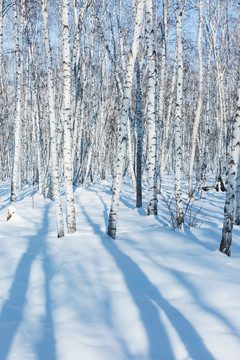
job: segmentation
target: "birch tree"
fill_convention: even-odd
[[[0,0],[0,70],[1,72],[2,60],[2,52],[3,36],[3,0]]]
[[[156,164],[156,104],[155,102],[156,98],[155,94],[156,90],[156,69],[155,58],[154,39],[153,16],[153,4],[152,0],[146,0],[146,41],[147,53],[146,55],[148,71],[147,78],[148,83],[147,88],[147,110],[148,136],[148,208],[147,213],[148,215],[157,214],[157,187]]]
[[[71,80],[70,57],[70,48],[69,25],[69,0],[63,0],[62,20],[63,28],[63,106],[64,128],[64,172],[66,193],[67,205],[67,228],[68,233],[74,233],[76,230],[76,224],[75,207],[73,191],[73,178],[72,155],[72,144],[71,133],[72,129],[71,114]]]
[[[137,10],[135,18],[134,35],[131,49],[128,55],[128,60],[126,73],[126,77],[123,90],[123,98],[119,123],[118,136],[117,151],[115,169],[115,176],[114,176],[112,189],[113,191],[112,196],[111,207],[109,215],[108,226],[108,235],[114,239],[116,238],[117,222],[119,203],[122,182],[123,172],[123,168],[125,160],[127,143],[127,129],[128,113],[130,101],[134,68],[136,57],[138,52],[140,39],[141,37],[142,20],[144,5],[144,0],[139,0],[137,7]]]
[[[56,137],[57,137],[56,128],[55,104],[54,97],[53,71],[52,68],[52,57],[50,44],[48,22],[48,9],[47,0],[43,0],[42,5],[43,16],[44,24],[44,35],[46,55],[47,69],[48,96],[49,114],[50,127],[51,155],[51,177],[54,189],[55,202],[56,206],[57,224],[57,235],[59,238],[64,236],[64,227],[62,209],[60,194],[59,179],[59,174],[58,159]]]
[[[137,152],[136,181],[136,207],[142,207],[142,159],[143,145],[142,124],[142,102],[141,81],[141,75],[139,61],[137,58],[136,65],[137,89],[137,97],[136,101],[137,101],[136,107],[137,119]]]
[[[184,8],[183,7],[183,0],[178,0],[177,19],[176,23],[177,43],[177,92],[176,101],[175,124],[175,180],[175,187],[176,209],[176,213],[177,227],[182,230],[182,226],[184,219],[183,214],[182,193],[181,186],[182,164],[182,111],[183,95],[182,91],[183,87],[183,57],[182,34],[182,25]]]
[[[168,97],[169,101],[168,104],[168,108],[166,114],[166,119],[163,126],[164,126],[161,146],[162,150],[161,152],[160,163],[160,177],[162,173],[163,174],[168,158],[168,154],[172,153],[171,152],[171,145],[173,141],[174,136],[171,135],[170,131],[173,126],[174,128],[174,119],[172,119],[172,114],[174,106],[176,85],[176,79],[177,57],[177,43],[175,47],[175,52],[173,66],[172,76],[170,90]]]
[[[161,165],[164,155],[162,150],[161,154],[159,150],[166,146],[164,139],[167,130],[167,126],[166,122],[164,118],[164,95],[165,91],[166,73],[166,61],[167,49],[168,27],[168,0],[162,0],[163,12],[162,35],[162,55],[161,62],[160,79],[159,102],[159,107],[158,111],[159,119],[159,126],[161,126],[161,129],[158,129],[157,143],[158,157],[158,161],[157,165],[159,170],[157,186],[157,193],[161,193],[161,187],[162,169]]]
[[[14,143],[14,157],[12,174],[11,185],[11,201],[14,202],[16,201],[17,191],[17,187],[19,172],[20,148],[20,143],[21,121],[21,70],[22,54],[20,51],[19,40],[20,34],[19,23],[18,8],[18,4],[16,0],[13,2],[14,18],[14,26],[15,48],[15,55],[16,67],[15,82],[16,86],[15,87],[16,98],[15,109],[15,120]],[[23,19],[20,20],[23,21]]]
[[[232,126],[232,149],[230,157],[229,165],[228,180],[226,196],[224,211],[224,219],[222,233],[222,238],[220,246],[220,251],[229,256],[231,255],[232,233],[233,226],[234,222],[234,208],[236,185],[236,181],[237,177],[239,160],[240,148],[240,73],[238,68],[238,84],[237,97],[236,110]],[[239,60],[240,58],[240,51],[239,53]]]
[[[197,136],[199,125],[201,115],[202,103],[203,81],[203,73],[202,52],[202,37],[203,15],[203,0],[199,0],[198,8],[199,12],[198,33],[198,41],[197,46],[198,50],[199,68],[199,91],[198,102],[196,111],[195,115],[195,119],[193,127],[192,142],[192,147],[190,160],[189,179],[189,196],[191,197],[193,192],[192,185],[192,177],[194,161],[196,148],[196,144]]]
[[[236,182],[236,188],[235,195],[236,193],[235,210],[235,223],[236,225],[240,225],[240,153],[239,155],[238,166],[238,170]]]
[[[3,91],[3,87],[2,70],[2,61],[3,55],[2,51],[3,37],[3,0],[0,0],[0,92],[2,95]],[[2,99],[0,101],[0,107],[3,108],[3,106]],[[2,96],[0,97],[2,98]]]
[[[224,169],[226,173],[226,148],[225,144],[226,138],[226,92],[224,88],[226,70],[228,66],[229,54],[227,47],[225,45],[229,43],[228,34],[228,0],[225,4],[221,3],[217,0],[206,0],[205,23],[206,21],[205,31],[213,57],[214,65],[212,68],[214,71],[214,80],[216,89],[214,89],[215,94],[214,95],[216,103],[215,109],[216,119],[218,131],[218,135],[217,139],[218,143],[217,152],[217,167],[216,182],[221,181],[222,185],[221,187],[225,190],[222,178],[222,173]]]

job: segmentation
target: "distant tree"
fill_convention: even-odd
[[[198,42],[197,46],[198,48],[199,70],[199,80],[198,101],[197,106],[195,114],[195,118],[193,127],[192,142],[192,147],[190,159],[189,180],[189,195],[191,198],[193,191],[192,182],[193,168],[195,156],[197,141],[197,135],[201,116],[203,97],[203,72],[202,49],[202,39],[203,17],[203,0],[198,0],[197,6],[198,8],[199,13],[198,32]]]
[[[165,117],[164,111],[166,107],[165,105],[166,81],[167,74],[166,71],[167,47],[168,33],[168,22],[169,4],[168,0],[162,0],[163,14],[163,20],[161,25],[162,35],[162,53],[160,65],[160,85],[159,94],[157,94],[158,104],[156,104],[156,108],[158,108],[158,115],[159,119],[156,119],[157,131],[157,137],[156,141],[157,147],[157,168],[158,172],[157,191],[158,195],[161,191],[161,186],[163,171],[163,164],[165,160],[165,155],[164,151],[167,146],[168,135],[169,129],[169,117]]]
[[[0,68],[2,64],[2,52],[3,36],[3,0],[0,0]]]
[[[14,157],[12,174],[11,183],[11,201],[14,202],[16,201],[17,191],[17,187],[20,171],[20,149],[21,143],[20,139],[21,129],[21,105],[22,85],[21,83],[22,79],[21,75],[22,75],[23,54],[20,49],[19,39],[21,38],[23,42],[23,16],[21,16],[21,29],[19,26],[19,13],[21,13],[18,8],[19,4],[16,0],[14,0],[13,4],[14,16],[14,26],[15,48],[15,59],[16,63],[15,84],[16,84],[15,91],[16,96],[15,115],[14,145]],[[25,4],[22,2],[22,6]]]

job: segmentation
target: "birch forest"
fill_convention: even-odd
[[[136,209],[143,206],[142,183],[147,182],[147,216],[157,216],[164,174],[170,175],[174,191],[174,201],[169,205],[175,229],[182,230],[188,206],[199,191],[208,193],[209,189],[225,193],[224,221],[219,246],[220,251],[230,256],[233,226],[240,225],[240,3],[235,0],[0,0],[0,178],[3,182],[10,179],[12,205],[18,200],[24,185],[37,186],[39,194],[54,201],[56,209],[56,236],[60,238],[77,231],[74,192],[75,187],[85,188],[98,179],[112,181],[110,210],[108,214],[107,234],[113,239],[117,239],[118,212],[123,178],[128,179],[136,194]],[[182,179],[188,179],[188,201],[183,201]],[[62,205],[62,194],[63,188],[66,201],[66,215]],[[214,176],[215,184],[208,185],[209,175]]]

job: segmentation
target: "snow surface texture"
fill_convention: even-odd
[[[161,360],[240,360],[240,228],[235,227],[233,233],[232,257],[229,258],[218,251],[221,235],[225,194],[209,191],[196,204],[203,207],[201,213],[203,223],[200,228],[192,229],[185,227],[181,233],[170,229],[170,217],[165,203],[159,198],[159,216],[146,217],[146,200],[142,209],[135,209],[135,196],[131,184],[124,183],[120,207],[117,240],[113,240],[106,235],[107,221],[111,198],[111,183],[99,181],[85,189],[75,188],[78,233],[60,239],[56,238],[55,204],[49,200],[41,198],[36,192],[33,198],[32,188],[25,188],[14,205],[17,211],[10,220],[6,221],[9,204],[9,184],[0,182],[0,360]],[[167,177],[163,183],[164,195],[171,191]]]

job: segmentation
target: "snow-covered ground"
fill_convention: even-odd
[[[159,197],[159,215],[155,217],[146,217],[146,188],[144,188],[144,207],[138,211],[135,207],[135,196],[131,184],[124,182],[120,208],[117,240],[113,240],[106,235],[106,227],[111,198],[111,183],[98,181],[84,190],[76,187],[75,194],[78,232],[61,239],[56,238],[55,204],[49,200],[41,198],[36,192],[32,198],[32,188],[25,187],[15,204],[16,212],[10,220],[6,221],[9,202],[9,183],[0,183],[0,360],[173,360],[240,360],[240,227],[235,227],[233,233],[232,257],[228,258],[217,250],[220,244],[225,194],[209,191],[196,203],[198,207],[202,206],[201,217],[202,224],[200,228],[185,228],[182,232],[171,230],[169,213],[165,202]],[[169,178],[164,178],[163,193],[170,192]]]

